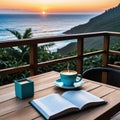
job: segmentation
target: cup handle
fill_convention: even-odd
[[[76,82],[80,82],[82,79],[82,75],[81,74],[77,74],[77,77]]]

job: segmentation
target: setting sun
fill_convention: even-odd
[[[42,11],[42,14],[45,15],[47,13],[44,11]]]

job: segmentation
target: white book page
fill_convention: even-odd
[[[48,114],[48,116],[51,116],[56,114],[62,111],[64,111],[64,110],[72,107],[73,108],[77,107],[62,97],[58,94],[51,94],[50,95],[34,100],[33,100],[39,107],[40,105],[40,107],[44,112]]]
[[[82,109],[83,106],[89,103],[92,103],[103,102],[104,100],[98,97],[93,95],[90,93],[83,90],[80,90],[76,91],[69,91],[62,94],[63,97],[68,100],[75,105],[79,107],[79,109]]]

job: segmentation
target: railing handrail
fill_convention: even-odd
[[[42,43],[50,42],[61,41],[72,39],[83,38],[93,37],[100,36],[108,35],[113,36],[120,36],[120,32],[113,32],[107,31],[104,31],[100,32],[92,32],[88,33],[74,34],[65,35],[55,36],[44,37],[34,38],[25,39],[13,40],[0,41],[0,48],[11,47],[23,45],[28,45]]]
[[[11,68],[3,69],[0,70],[0,74],[9,74],[19,72],[26,70],[30,70],[31,74],[31,75],[35,75],[37,72],[37,68],[46,65],[48,65],[60,62],[64,62],[70,60],[76,59],[77,61],[77,69],[78,73],[82,73],[83,59],[84,57],[88,57],[94,55],[103,54],[103,59],[102,65],[104,66],[108,66],[113,67],[120,68],[120,67],[113,65],[108,64],[108,56],[109,54],[113,54],[120,55],[120,52],[118,51],[109,50],[109,46],[110,36],[119,36],[120,38],[120,32],[113,32],[107,31],[103,31],[101,32],[97,32],[85,33],[77,34],[63,35],[59,36],[45,37],[35,38],[15,40],[4,41],[0,41],[0,48],[12,47],[16,46],[27,45],[30,47],[30,64],[25,65]],[[77,39],[77,54],[76,56],[72,56],[65,58],[58,59],[45,62],[39,63],[37,61],[37,45],[41,43],[52,42],[67,40],[71,40],[72,39]],[[83,52],[84,48],[84,38],[92,37],[96,37],[97,36],[102,36],[104,37],[103,42],[103,49],[101,50],[96,51],[89,53],[84,54]]]

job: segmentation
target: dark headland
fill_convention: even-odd
[[[103,13],[91,19],[90,19],[88,23],[79,25],[74,27],[69,30],[65,31],[64,34],[74,34],[83,33],[94,32],[105,31],[109,31],[120,32],[120,3],[119,5],[113,8],[107,10]],[[90,38],[88,39],[92,39],[85,42],[85,48],[88,49],[95,48],[99,48],[99,47],[102,43],[102,41],[97,39],[101,39],[100,36],[99,38],[95,39],[97,38]],[[70,45],[68,45],[58,50],[59,54],[61,52],[62,55],[63,51],[70,52],[75,49],[76,45],[75,44],[77,43],[70,43]],[[115,39],[118,39],[116,38],[112,38],[111,41],[111,43],[114,43]],[[71,46],[72,48],[72,49],[70,48]],[[119,39],[118,40],[119,42]],[[65,55],[65,52],[64,53]]]

